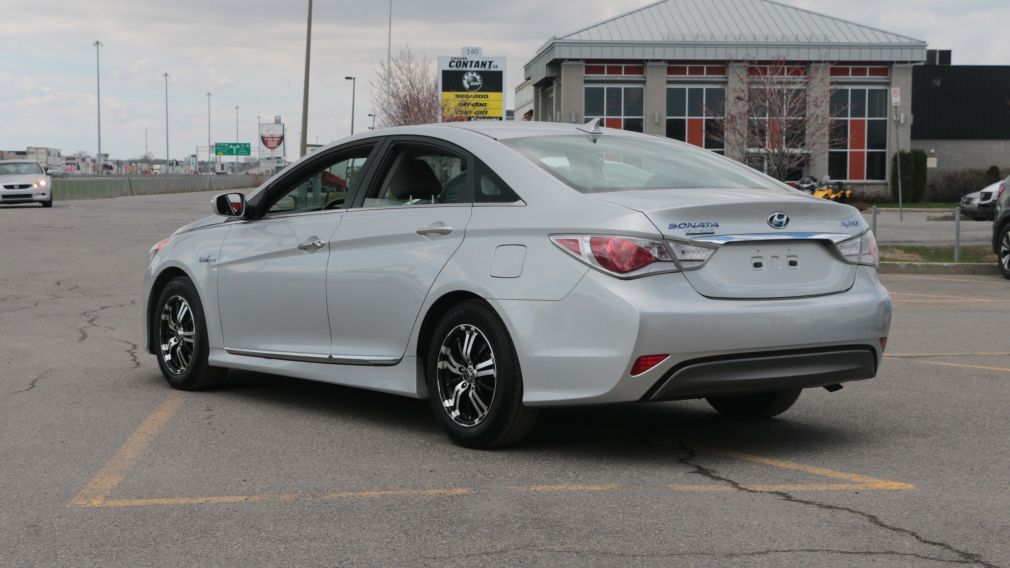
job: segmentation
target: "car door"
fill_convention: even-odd
[[[252,206],[251,219],[238,222],[228,231],[218,262],[218,302],[225,347],[235,354],[293,360],[328,361],[331,342],[326,303],[326,271],[331,238],[339,226],[356,185],[367,177],[368,159],[376,144],[366,144],[334,152],[302,164],[267,190]]]
[[[403,356],[414,322],[435,279],[462,242],[472,210],[472,180],[473,158],[458,148],[419,138],[393,138],[368,188],[346,213],[333,239],[328,270],[327,299],[332,339],[331,357],[337,362],[353,364],[394,364]]]

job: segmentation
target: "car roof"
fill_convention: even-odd
[[[504,140],[516,138],[543,136],[576,135],[585,133],[583,125],[546,122],[514,121],[471,121],[469,122],[451,122],[395,127],[374,130],[356,137],[362,138],[389,135],[432,134],[434,130],[443,129],[463,130],[477,133],[496,140]],[[632,135],[632,133],[622,130],[603,128],[601,130],[608,135]]]

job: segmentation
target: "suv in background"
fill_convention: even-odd
[[[993,250],[996,255],[1000,272],[1005,278],[1010,279],[1010,202],[1010,191],[1007,191],[1010,186],[1010,175],[1000,183],[996,191],[996,205],[995,218],[993,224],[993,235],[992,242]]]
[[[996,215],[996,203],[999,188],[1005,183],[1001,181],[990,185],[983,189],[966,195],[961,199],[960,204],[963,214],[977,221],[994,220]]]

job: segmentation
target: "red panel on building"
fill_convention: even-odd
[[[687,142],[695,146],[704,147],[704,119],[688,119],[687,138]]]
[[[622,119],[618,118],[607,118],[605,122],[606,123],[606,127],[616,129],[622,129]]]
[[[606,71],[606,75],[622,75],[622,66],[607,66]]]
[[[727,66],[707,66],[706,69],[706,75],[711,76],[725,76],[727,73]]]
[[[606,67],[602,65],[587,65],[584,72],[588,75],[604,75],[606,72]]]
[[[851,72],[852,76],[859,77],[863,77],[867,76],[868,72],[867,67],[852,67]]]
[[[856,181],[860,181],[865,180],[865,166],[866,152],[858,151],[858,152],[849,152],[849,180]]]
[[[644,66],[634,66],[630,65],[624,67],[624,75],[644,75],[645,71]]]
[[[889,68],[883,67],[874,67],[869,69],[869,76],[876,77],[887,77],[890,75]]]
[[[705,75],[705,66],[692,66],[688,68],[688,74],[691,76],[701,76]]]
[[[857,119],[850,121],[850,131],[849,150],[866,150],[866,133],[867,127],[866,120]]]
[[[832,67],[830,73],[831,77],[846,77],[850,76],[850,68],[846,67]]]
[[[683,76],[687,75],[687,66],[669,66],[667,72],[668,76]]]

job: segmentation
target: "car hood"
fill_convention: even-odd
[[[589,194],[598,199],[639,211],[646,215],[666,237],[693,238],[723,235],[741,235],[776,232],[807,233],[860,234],[868,228],[858,210],[850,206],[818,198],[799,192],[762,189],[674,189],[670,190],[645,190],[623,191]],[[784,213],[789,217],[788,225],[780,229],[770,227],[770,218],[777,213]]]
[[[222,224],[230,220],[229,218],[217,215],[210,215],[181,227],[174,232],[173,235]]]
[[[0,175],[0,184],[32,184],[46,178],[46,176],[42,174],[19,174],[17,175]]]

